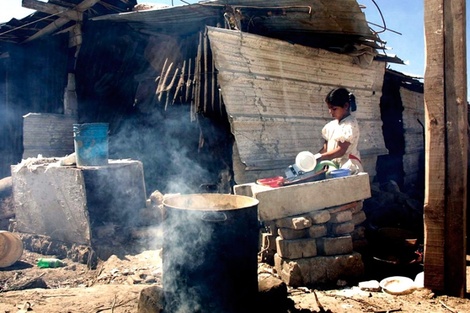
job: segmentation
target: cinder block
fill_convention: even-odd
[[[334,255],[339,255],[351,253],[353,250],[352,236],[348,235],[347,236],[335,237],[324,237],[316,239],[316,241],[319,255],[325,255],[329,256]]]
[[[312,225],[312,221],[310,220],[308,216],[300,216],[296,217],[288,217],[276,220],[275,224],[276,224],[277,227],[282,228],[287,228],[300,230],[301,229],[305,229],[311,226]]]
[[[282,228],[278,228],[278,235],[283,239],[289,240],[296,239],[307,238],[309,233],[309,229],[298,229]]]
[[[310,238],[291,240],[287,240],[280,238],[282,237],[277,237],[276,240],[277,254],[283,258],[294,259],[305,258],[312,257],[317,255],[317,250],[316,243],[315,239]]]
[[[319,238],[327,235],[327,227],[324,223],[323,225],[313,225],[308,229],[309,237],[312,238]]]
[[[310,213],[309,216],[312,221],[313,224],[323,224],[329,221],[331,217],[330,212],[329,214],[328,210],[322,210],[318,211],[315,211]]]
[[[343,223],[336,224],[332,223],[328,223],[328,234],[334,236],[349,234],[351,234],[354,230],[354,224],[351,222],[345,222]]]
[[[304,258],[296,260],[291,260],[283,258],[276,254],[274,258],[275,269],[283,281],[288,285],[292,287],[298,287],[310,285],[315,285],[329,283],[334,283],[339,279],[356,279],[360,277],[364,274],[364,266],[361,255],[355,251],[350,254],[333,256],[318,256],[310,258]]]
[[[342,223],[347,222],[352,220],[352,214],[350,210],[345,210],[347,211],[341,211],[333,213],[330,212],[331,216],[329,223]]]

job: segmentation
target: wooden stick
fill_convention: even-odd
[[[184,79],[186,63],[186,60],[183,61],[183,62],[181,74],[175,91],[172,104],[174,104],[176,100],[178,94],[180,90],[184,85]]]

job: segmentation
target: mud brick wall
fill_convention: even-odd
[[[355,250],[368,244],[365,238],[365,229],[362,225],[366,220],[366,216],[363,210],[363,200],[314,211],[298,215],[275,220],[269,223],[269,233],[264,233],[262,237],[262,251],[264,255],[264,260],[273,260],[276,269],[282,280],[290,286],[296,287],[312,285],[336,283],[340,279],[348,280],[360,277],[364,272],[364,266],[361,255]]]

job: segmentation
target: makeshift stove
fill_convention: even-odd
[[[106,259],[111,255],[123,250],[130,246],[128,242],[131,230],[139,224],[140,211],[146,206],[146,195],[143,172],[143,166],[140,161],[128,160],[109,160],[108,165],[98,166],[60,166],[60,159],[50,158],[28,158],[21,163],[11,167],[13,186],[13,195],[16,207],[15,222],[15,231],[33,236],[42,236],[50,238],[52,242],[63,243],[69,246],[78,245],[92,247],[99,258]],[[46,248],[42,247],[41,253],[47,253]]]
[[[270,187],[254,183],[238,185],[234,187],[235,194],[250,196],[259,200],[258,211],[258,219],[265,224],[268,231],[263,234],[261,250],[265,258],[272,256],[274,264],[279,275],[286,284],[295,287],[318,284],[336,283],[341,279],[351,279],[360,277],[364,272],[364,266],[361,254],[354,250],[365,243],[365,229],[362,225],[367,218],[362,208],[363,200],[371,196],[369,176],[366,172],[355,175],[277,187]]]

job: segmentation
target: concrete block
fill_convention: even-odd
[[[331,213],[331,217],[329,221],[329,223],[342,223],[353,220],[352,219],[352,212],[349,210],[345,210],[347,211],[341,211],[333,213]]]
[[[328,234],[334,236],[342,235],[347,234],[351,234],[354,230],[354,224],[351,222],[346,222],[337,224],[332,223],[328,223]]]
[[[323,237],[327,235],[327,227],[324,223],[323,225],[313,225],[308,229],[308,233],[310,238],[318,238]]]
[[[100,242],[98,225],[111,224],[121,228],[120,236],[126,236],[125,230],[130,231],[131,227],[138,225],[140,216],[139,211],[146,207],[146,195],[143,174],[143,166],[140,161],[124,160],[109,160],[109,165],[84,167],[60,166],[57,159],[30,158],[11,167],[13,186],[13,191],[16,207],[16,216],[17,230],[21,232],[46,236],[61,242],[94,245]]]
[[[317,238],[316,241],[319,254],[328,256],[335,255],[347,254],[352,252],[353,248],[352,237],[349,235],[345,236],[337,237],[327,237]]]
[[[12,167],[13,191],[16,207],[16,228],[19,232],[49,236],[53,239],[64,242],[71,242],[88,245],[91,243],[91,234],[89,214],[87,204],[84,179],[82,171],[76,168],[47,166],[52,163],[37,165],[22,163]]]
[[[289,240],[296,239],[307,238],[309,234],[309,230],[307,229],[300,229],[282,228],[278,228],[278,235],[283,239]]]
[[[359,225],[366,221],[367,218],[365,212],[363,211],[361,211],[352,215],[352,223],[354,223],[354,225]]]
[[[355,279],[364,275],[364,266],[361,255],[355,251],[350,254],[333,256],[318,256],[310,258],[304,258],[296,260],[291,260],[283,258],[276,254],[274,257],[275,268],[281,279],[289,286],[294,287],[298,287],[310,285],[319,285],[329,283],[335,283],[339,279]]]
[[[280,238],[282,237],[277,237],[276,240],[277,254],[283,258],[294,259],[305,258],[312,257],[317,255],[317,250],[316,243],[315,239],[310,238],[291,240],[287,240]]]
[[[306,183],[274,188],[266,187],[267,189],[251,185],[253,197],[259,200],[258,211],[260,221],[266,221],[273,220],[291,216],[295,216],[310,212],[361,200],[366,199],[371,197],[369,176],[366,172],[355,175]],[[344,192],[349,190],[351,192]]]
[[[311,226],[312,225],[312,221],[306,216],[300,216],[298,217],[288,217],[276,220],[275,224],[276,224],[277,227],[283,228],[287,228],[300,230],[301,229],[305,229]]]
[[[322,210],[318,211],[315,211],[310,213],[309,216],[312,221],[313,224],[323,224],[329,221],[331,217],[330,212],[329,214],[328,210]]]

